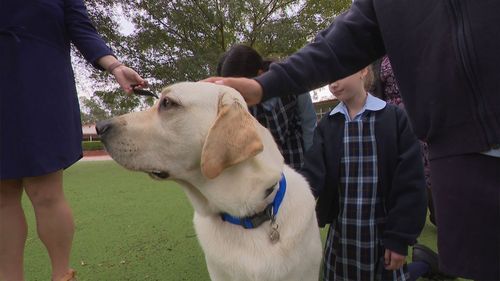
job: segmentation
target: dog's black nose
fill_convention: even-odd
[[[110,131],[112,127],[112,123],[110,119],[102,121],[97,122],[96,127],[96,131],[99,136],[103,136]]]

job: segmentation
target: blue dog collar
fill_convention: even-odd
[[[226,213],[222,213],[221,216],[222,220],[236,225],[240,225],[246,229],[251,229],[256,228],[266,221],[270,220],[274,220],[279,210],[281,204],[285,195],[286,189],[286,179],[283,173],[279,182],[279,187],[274,199],[272,203],[267,206],[265,210],[252,216],[241,218],[235,217],[230,215]]]

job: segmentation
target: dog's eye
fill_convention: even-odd
[[[164,97],[160,102],[160,106],[162,109],[166,109],[171,108],[171,107],[176,105],[176,103],[175,103],[170,99],[168,97]]]

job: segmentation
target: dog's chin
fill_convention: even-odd
[[[134,171],[138,171],[147,173],[152,179],[157,180],[165,180],[169,178],[170,177],[170,173],[166,171],[156,170],[146,168],[142,167],[139,167],[132,161],[127,157],[123,157],[119,155],[115,155],[110,153],[111,157],[119,164],[129,170]]]
[[[150,172],[147,172],[150,177],[155,180],[165,180],[169,178],[170,176],[171,175],[167,172],[163,171],[154,171]]]

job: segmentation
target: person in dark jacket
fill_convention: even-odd
[[[69,260],[74,227],[71,211],[64,197],[62,179],[64,170],[82,157],[82,131],[79,107],[70,55],[71,43],[75,45],[85,58],[96,67],[111,73],[126,92],[131,92],[131,84],[145,84],[144,80],[134,71],[118,61],[91,24],[82,0],[60,0],[42,1],[24,0],[20,1],[2,1],[0,5],[0,144],[0,280],[23,280],[23,254],[27,233],[27,227],[21,203],[22,194],[24,190],[33,205],[37,223],[37,233],[47,249],[52,265],[52,280],[73,280],[75,272],[70,269]]]
[[[420,146],[409,124],[404,111],[381,100],[366,92],[364,83],[371,75],[367,67],[359,72],[330,85],[330,90],[341,102],[326,116],[320,121],[314,135],[312,147],[306,155],[304,168],[301,172],[311,185],[314,195],[318,198],[317,209],[318,220],[321,227],[330,224],[326,246],[324,261],[324,280],[411,280],[405,262],[409,246],[414,244],[425,224],[426,204],[425,185],[422,160],[420,156]]]
[[[374,71],[374,82],[370,90],[377,97],[404,110],[404,104],[388,57],[384,56],[372,64]],[[445,275],[438,270],[438,255],[434,251],[422,244],[414,244],[412,254],[412,263],[408,266],[411,276],[421,276],[430,279],[453,279],[453,277]],[[432,199],[430,176],[430,170],[428,158],[428,148],[426,142],[421,142],[422,157],[424,165],[424,170],[428,203],[429,219],[431,223],[437,226]]]
[[[481,280],[500,280],[500,252],[495,245],[500,245],[500,189],[497,185],[500,181],[500,107],[500,52],[500,27],[498,15],[500,1],[448,0],[443,1],[427,0],[414,1],[356,0],[348,11],[340,16],[326,29],[318,34],[314,42],[309,44],[282,63],[273,64],[268,72],[254,79],[214,77],[206,80],[234,87],[243,95],[249,104],[254,104],[277,95],[302,93],[350,75],[384,55],[388,55],[395,73],[412,127],[418,138],[428,144],[433,197],[438,225],[438,246],[441,270],[452,275]]]
[[[384,55],[384,57],[372,64],[375,73],[373,91],[375,96],[391,104],[396,105],[404,110],[404,105],[398,85],[388,57]],[[434,208],[432,200],[430,174],[430,167],[428,157],[428,148],[427,143],[421,141],[422,150],[422,154],[424,165],[424,170],[426,181],[428,201],[429,218],[432,224],[437,225],[435,218]]]

